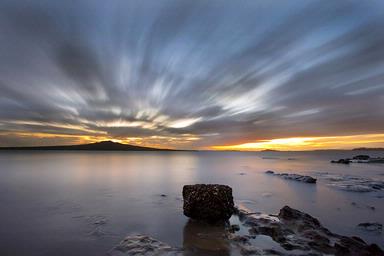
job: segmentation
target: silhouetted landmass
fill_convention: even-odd
[[[363,147],[359,148],[356,148],[352,150],[355,151],[364,151],[362,150],[367,151],[384,151],[384,148],[368,148]]]
[[[269,149],[264,149],[266,150],[261,150],[261,152],[281,152],[279,150]]]
[[[56,146],[44,146],[22,147],[0,147],[0,150],[74,150],[95,151],[176,151],[171,149],[165,149],[146,147],[137,146],[125,144],[118,143],[110,141],[103,141],[95,143],[78,145]]]

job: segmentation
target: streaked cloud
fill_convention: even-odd
[[[67,144],[110,139],[143,145],[179,148],[209,148],[222,145],[242,145],[248,143],[270,143],[278,145],[280,138],[286,138],[294,144],[293,138],[301,138],[297,143],[305,143],[310,148],[316,146],[311,139],[304,142],[302,138],[322,138],[332,141],[338,136],[383,134],[384,118],[384,5],[383,0],[317,1],[294,0],[290,1],[202,1],[164,0],[158,1],[120,0],[112,1],[90,0],[68,1],[51,0],[47,1],[3,0],[0,6],[0,146],[48,144]],[[380,143],[375,141],[368,145]]]
[[[175,129],[181,128],[185,128],[194,124],[203,119],[199,117],[200,118],[193,118],[181,119],[173,121],[167,124],[168,127],[173,128],[177,128]]]

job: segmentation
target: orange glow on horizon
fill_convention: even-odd
[[[240,144],[230,145],[218,145],[201,148],[189,148],[192,143],[200,140],[200,137],[190,134],[181,135],[177,137],[167,136],[130,137],[121,137],[117,138],[106,135],[81,135],[59,134],[43,133],[9,132],[7,133],[0,133],[1,136],[12,136],[27,140],[29,143],[19,146],[40,146],[84,144],[109,140],[120,143],[149,147],[175,149],[204,149],[226,151],[224,150],[251,151],[270,150],[293,151],[300,151],[326,149],[349,149],[361,147],[384,147],[384,134],[367,134],[359,135],[337,136],[309,137],[302,137],[282,138],[258,141]]]
[[[216,146],[212,146],[211,149],[216,150],[232,150],[247,151],[270,150],[293,151],[329,149],[350,149],[360,147],[384,147],[384,134],[365,134],[363,135],[335,136],[313,137],[302,137],[284,138],[265,140],[255,142],[232,145]]]

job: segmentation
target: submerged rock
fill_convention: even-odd
[[[356,155],[358,156],[354,156],[353,159],[356,160],[369,160],[370,158],[370,156],[368,155]]]
[[[374,206],[366,205],[362,205],[358,204],[355,202],[351,202],[351,205],[355,207],[360,209],[364,208],[369,209],[373,211],[377,210],[376,209]]]
[[[331,163],[346,164],[350,164],[351,162],[351,160],[347,158],[347,159],[332,160]]]
[[[227,231],[231,232],[229,233],[234,233],[240,230],[240,226],[236,224],[232,225],[230,225],[227,229]]]
[[[358,227],[367,231],[372,231],[381,233],[383,229],[383,225],[379,223],[375,222],[368,222],[366,223],[362,223],[358,224]]]
[[[170,246],[151,237],[144,235],[132,235],[128,236],[110,251],[108,255],[115,256],[174,256],[181,256],[183,255],[180,249],[175,248]]]
[[[333,187],[343,190],[354,192],[370,192],[384,190],[384,181],[367,178],[358,176],[348,175],[344,175],[325,173],[318,173],[318,175],[328,181],[327,185]]]
[[[310,176],[302,175],[298,174],[282,173],[276,173],[270,170],[269,170],[265,172],[267,174],[279,176],[285,179],[298,181],[306,183],[312,183],[312,184],[316,183],[317,180],[314,178]]]
[[[356,155],[358,156],[354,156],[351,160],[350,158],[336,160],[332,160],[331,163],[339,163],[343,164],[356,163],[384,163],[384,158],[380,157],[375,157],[373,158],[368,155]]]
[[[206,221],[211,223],[214,222],[226,221],[230,218],[234,211],[234,205],[232,193],[232,188],[228,186],[224,185],[212,184],[198,184],[194,185],[185,185],[183,188],[183,192],[184,206],[183,204],[184,215],[193,219]]]
[[[313,228],[317,228],[321,226],[319,221],[315,218],[309,215],[298,210],[292,208],[288,206],[284,206],[279,212],[278,216],[280,220],[283,220],[287,222],[293,221],[296,222],[295,224],[300,224],[300,226],[303,226]],[[297,223],[298,220],[302,223]]]

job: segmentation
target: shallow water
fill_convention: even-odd
[[[0,152],[0,218],[1,222],[0,235],[0,255],[59,255],[80,255],[85,256],[104,255],[128,234],[143,233],[174,246],[190,246],[194,233],[198,227],[192,225],[182,213],[182,203],[181,192],[184,184],[205,183],[229,184],[233,189],[235,201],[257,212],[276,213],[285,205],[304,211],[319,219],[324,226],[337,233],[350,236],[356,235],[371,243],[377,243],[384,249],[384,234],[360,230],[355,226],[362,222],[375,222],[384,223],[384,191],[360,193],[341,190],[336,187],[328,186],[328,182],[321,173],[349,175],[384,181],[384,164],[330,164],[329,160],[366,153],[372,156],[383,156],[384,152],[366,152],[328,151],[326,152],[301,152],[290,153],[274,152],[252,153],[228,152]],[[291,181],[265,174],[266,170],[304,174],[319,177],[316,185]]]

